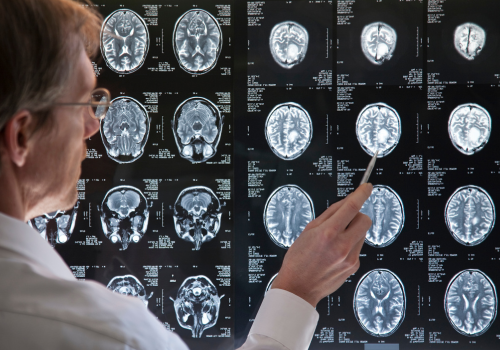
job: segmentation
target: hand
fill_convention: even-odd
[[[363,204],[371,194],[373,187],[370,183],[362,185],[354,192],[342,200],[330,206],[322,215],[310,222],[289,249],[285,256],[283,263],[278,275],[274,281],[272,287],[286,290],[302,298],[315,307],[321,299],[337,290],[349,276],[359,269],[359,254],[365,239],[366,232],[372,224],[369,217],[359,212]]]

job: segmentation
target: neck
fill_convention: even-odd
[[[4,214],[23,221],[27,220],[26,216],[27,212],[22,199],[22,191],[20,184],[13,168],[12,164],[6,161],[6,157],[0,157],[0,212]]]

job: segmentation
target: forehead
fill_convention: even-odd
[[[85,97],[95,88],[96,82],[96,78],[94,72],[93,66],[84,49],[80,44],[76,61],[74,64],[74,68],[71,74],[68,91],[65,95],[65,98],[70,99],[74,102],[81,99]]]

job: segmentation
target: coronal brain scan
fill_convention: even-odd
[[[403,284],[399,278],[393,272],[386,269],[375,269],[364,275],[360,280],[356,288],[354,299],[354,312],[357,319],[362,328],[372,336],[381,337],[389,336],[397,330],[404,320],[406,308],[406,297]]]
[[[480,53],[483,49],[485,45],[486,39],[486,34],[485,30],[478,25],[473,23],[468,22],[460,25],[455,29],[454,38],[454,44],[457,51],[460,55],[468,60],[474,60]]]
[[[470,103],[471,104],[462,104],[455,108],[450,115],[448,126],[448,130],[450,138],[454,147],[462,153],[467,155],[471,155],[483,149],[488,142],[491,132],[491,117],[487,110],[480,106],[479,105]]]
[[[223,119],[218,108],[210,101],[201,97],[194,97],[186,100],[177,107],[172,123],[172,128],[176,143],[181,157],[195,163],[205,162],[216,154],[222,131],[223,123]]]
[[[114,12],[107,17],[104,22],[101,31],[101,51],[107,65],[112,70],[117,73],[132,73],[139,69],[143,64],[146,58],[149,47],[149,34],[146,23],[138,14],[133,11],[126,9],[121,9]]]
[[[79,205],[78,201],[73,208],[68,210],[60,210],[42,215],[34,218],[27,222],[30,226],[39,232],[42,237],[54,248],[57,244],[62,244],[67,242],[70,238],[74,230]]]
[[[270,195],[265,206],[264,213],[264,224],[267,232],[272,241],[280,247],[285,248],[289,248],[298,237],[308,223],[315,218],[313,203],[308,194],[302,189],[295,185],[285,185],[278,188]]]
[[[179,289],[175,301],[171,296],[170,298],[174,303],[174,307],[179,325],[183,328],[191,330],[193,338],[200,338],[205,329],[213,327],[216,323],[219,315],[220,301],[224,295],[219,297],[217,289],[207,276],[199,275],[186,278]]]
[[[391,188],[387,186],[375,185],[373,189],[372,193],[368,199],[363,205],[360,211],[371,218],[373,224],[367,232],[365,242],[374,247],[385,247],[393,243],[402,230],[405,218],[403,204],[397,193]]]
[[[306,110],[298,104],[291,102],[277,105],[270,113],[267,118],[265,126],[265,133],[266,139],[272,151],[280,158],[284,160],[292,160],[298,158],[307,148],[311,142],[312,136],[312,123],[311,118]]]
[[[276,24],[273,28],[270,35],[269,43],[272,56],[277,64],[284,68],[289,69],[301,63],[304,59],[306,55],[309,42],[309,36],[307,31],[301,24],[291,21],[287,21]]]
[[[221,28],[216,18],[206,11],[199,9],[193,9],[183,14],[176,23],[173,35],[173,49],[181,68],[185,71],[192,74],[200,74],[207,73],[215,67],[222,47],[222,33]]]
[[[121,250],[126,250],[130,243],[138,243],[144,235],[146,233],[149,219],[149,210],[150,206],[142,192],[135,187],[123,185],[125,186],[118,186],[108,191],[100,207],[98,206],[100,213],[102,228],[105,235],[112,243],[121,243]]]
[[[381,65],[386,61],[391,59],[395,49],[397,40],[397,32],[390,26],[383,22],[375,22],[365,26],[362,31],[361,38],[361,45],[363,53],[370,62],[375,65]]]
[[[356,124],[356,135],[361,146],[365,152],[372,156],[378,151],[377,158],[381,158],[386,156],[393,151],[398,143],[401,136],[401,120],[399,115],[395,109],[384,103],[374,103],[364,107],[358,116]]]
[[[466,336],[478,336],[486,332],[492,324],[496,318],[498,301],[495,286],[489,277],[480,270],[468,269],[457,273],[451,280],[448,285],[444,300],[446,314],[450,323],[457,332]]]
[[[471,246],[479,244],[484,241],[493,229],[495,222],[495,208],[492,199],[485,190],[477,186],[469,185],[458,188],[451,196],[446,204],[445,215],[445,219],[448,229],[454,238],[460,243],[467,246]]]
[[[195,186],[184,189],[179,195],[174,206],[174,216],[173,216],[175,228],[178,236],[184,240],[194,244],[195,250],[199,250],[202,244],[212,240],[217,234],[220,228],[222,214],[220,201],[210,188],[202,186]]]
[[[148,296],[144,287],[141,283],[135,276],[131,275],[126,275],[122,276],[117,276],[110,280],[106,287],[116,293],[124,295],[128,295],[139,298],[145,305],[147,308],[148,302],[154,292],[151,292]]]
[[[101,122],[101,136],[107,153],[109,157],[119,163],[129,163],[134,161],[143,155],[145,146],[148,140],[150,125],[150,120],[147,112],[143,105],[136,100],[130,97],[118,97],[112,101],[112,104],[106,114],[106,116]]]

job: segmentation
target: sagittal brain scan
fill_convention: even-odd
[[[355,291],[354,302],[354,311],[356,318],[361,326],[368,334],[378,337],[384,337],[392,335],[399,327],[402,323],[404,319],[406,308],[406,297],[404,287],[398,276],[391,271],[386,269],[375,269],[364,275],[359,281]]]
[[[366,58],[374,65],[381,65],[392,58],[396,46],[397,38],[397,32],[390,26],[383,22],[375,22],[365,26],[362,31],[361,38],[361,44],[362,50]]]
[[[120,243],[122,247],[119,250],[126,250],[130,243],[138,243],[144,235],[146,233],[149,219],[149,210],[150,206],[142,192],[135,187],[123,185],[125,186],[118,186],[108,191],[100,207],[98,206],[100,213],[102,228],[105,235],[112,243]]]
[[[356,124],[356,134],[359,142],[364,151],[372,157],[378,149],[378,158],[382,158],[392,152],[398,143],[401,136],[401,120],[399,115],[395,109],[384,103],[374,103],[364,107],[358,116]]]
[[[54,248],[57,244],[62,244],[67,242],[70,238],[74,230],[79,205],[78,201],[73,208],[68,210],[60,210],[42,215],[34,218],[27,222],[30,226],[39,232],[42,237]]]
[[[172,128],[175,140],[181,157],[195,163],[205,162],[216,154],[222,131],[223,123],[223,119],[217,106],[207,99],[200,97],[194,97],[186,100],[177,107],[172,123]]]
[[[175,228],[178,236],[185,241],[192,242],[198,251],[203,243],[210,241],[216,236],[220,228],[222,214],[220,201],[210,188],[202,186],[195,186],[184,189],[179,195],[174,206],[174,216],[173,216]]]
[[[213,327],[216,323],[219,315],[220,301],[224,295],[219,297],[217,289],[207,276],[199,275],[186,278],[179,289],[175,301],[171,296],[170,298],[174,303],[174,307],[179,325],[183,328],[191,330],[193,338],[200,338],[204,330]]]
[[[269,197],[266,203],[264,211],[264,225],[269,236],[274,243],[283,248],[289,248],[298,237],[308,223],[315,218],[313,203],[308,194],[302,189],[295,185],[285,185],[276,189]]]
[[[116,73],[132,73],[139,69],[143,64],[146,58],[149,47],[149,33],[145,22],[136,12],[126,9],[121,9],[114,12],[107,17],[104,22],[101,31],[101,52],[108,67]]]
[[[463,57],[468,60],[474,60],[480,53],[483,49],[485,45],[486,39],[486,34],[485,30],[478,25],[473,23],[467,22],[469,23],[464,23],[458,26],[457,27],[454,34],[454,42],[455,48],[459,54]]]
[[[221,28],[218,22],[211,14],[204,10],[198,9],[194,9],[186,12],[177,21],[173,34],[173,49],[181,68],[185,71],[192,74],[200,74],[207,73],[215,67],[222,47],[222,33]]]
[[[469,185],[458,188],[451,196],[446,204],[445,215],[445,219],[448,229],[455,240],[464,245],[469,246],[478,245],[486,239],[493,229],[495,222],[495,208],[492,199],[485,190],[477,186]]]
[[[496,317],[498,301],[495,286],[489,277],[480,270],[468,269],[460,272],[453,277],[448,285],[444,300],[446,314],[450,323],[457,332],[466,336],[478,336],[486,332],[493,323]]]
[[[365,242],[374,247],[385,247],[394,242],[403,229],[405,217],[403,204],[397,193],[391,188],[387,186],[375,185],[373,189],[372,193],[368,199],[363,205],[360,211],[370,217],[372,221],[372,225],[367,232]]]
[[[306,110],[298,104],[291,102],[276,105],[270,113],[267,118],[265,126],[265,133],[266,139],[272,151],[280,158],[284,160],[292,160],[298,158],[307,148],[311,142],[313,129],[311,118]]]
[[[270,35],[269,43],[272,56],[277,64],[284,68],[289,69],[301,63],[304,59],[306,55],[309,42],[309,36],[307,31],[301,24],[291,21],[287,21],[276,24],[273,28]]]
[[[450,138],[454,147],[462,153],[467,155],[471,155],[483,149],[488,142],[491,132],[491,117],[487,110],[476,104],[469,103],[460,105],[455,108],[450,115],[448,125],[448,130]]]
[[[143,105],[136,100],[130,97],[118,97],[112,101],[112,104],[107,112],[105,117],[101,122],[101,136],[108,155],[112,159],[119,163],[129,163],[134,161],[143,155],[145,146],[148,140],[150,125],[150,120],[147,112]]]
[[[272,284],[274,281],[278,274],[277,272],[270,280],[267,285],[266,288],[265,293],[266,293],[271,289],[272,285]]]
[[[125,275],[123,276],[117,276],[110,280],[110,281],[106,287],[116,293],[124,295],[128,295],[139,298],[145,305],[147,308],[148,302],[154,292],[151,292],[148,296],[144,287],[141,283],[135,276],[131,275]]]

